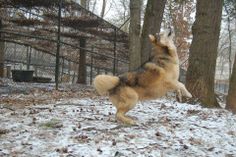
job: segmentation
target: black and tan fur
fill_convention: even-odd
[[[170,32],[163,32],[156,36],[149,35],[150,40],[154,47],[154,51],[151,57],[151,61],[147,63],[143,66],[143,69],[131,72],[128,72],[119,76],[101,75],[96,76],[94,81],[94,85],[99,94],[102,95],[109,94],[110,99],[113,104],[117,109],[116,115],[117,119],[127,124],[135,124],[135,121],[129,117],[125,115],[128,111],[135,107],[136,103],[140,100],[146,100],[159,98],[165,95],[169,91],[178,90],[183,96],[190,97],[192,96],[187,90],[184,85],[178,81],[179,75],[179,61],[177,53],[176,48],[173,42],[173,37]]]

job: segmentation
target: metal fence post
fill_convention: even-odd
[[[61,69],[62,67],[61,72],[61,83],[63,80],[64,71],[65,65],[65,58],[64,57],[60,57],[62,58],[62,64]]]
[[[116,42],[117,34],[117,30],[118,29],[114,28],[115,33],[114,36],[114,45],[113,49],[114,53],[113,68],[113,75],[115,75],[116,71],[116,56],[117,58],[116,53]]]
[[[59,63],[60,47],[60,37],[61,29],[60,31],[61,21],[61,12],[62,4],[62,0],[59,1],[58,12],[58,28],[57,41],[57,45],[56,60],[55,75],[56,90],[58,90],[59,72]]]
[[[31,60],[31,52],[32,48],[28,46],[27,49],[27,70],[30,70]]]
[[[6,72],[6,77],[10,79],[11,77],[11,65],[7,65],[6,67],[7,73]]]
[[[68,71],[69,81],[70,83],[71,77],[71,61],[68,61]]]
[[[92,85],[93,77],[93,55],[91,53],[91,57],[90,70],[90,85]],[[93,49],[93,48],[92,47],[92,49]]]

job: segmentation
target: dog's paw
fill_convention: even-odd
[[[132,125],[137,125],[136,122],[137,121],[131,120],[127,121],[126,120],[125,124]]]
[[[184,96],[188,98],[192,98],[192,94],[190,92],[186,91],[187,92],[183,93]]]
[[[127,116],[120,114],[118,114],[116,118],[118,118],[116,119],[124,124],[129,125],[136,125],[135,119],[134,121],[132,118],[131,118]]]
[[[192,98],[192,94],[190,93],[188,93],[187,96],[188,98]]]

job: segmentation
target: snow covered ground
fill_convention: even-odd
[[[135,156],[160,157],[203,157],[207,156],[212,157],[229,157],[236,156],[236,116],[225,110],[221,109],[209,109],[203,108],[198,105],[181,104],[171,100],[161,99],[139,103],[128,115],[137,118],[138,126],[129,126],[123,125],[115,120],[115,109],[107,99],[106,97],[85,97],[83,98],[68,98],[62,99],[50,104],[40,104],[28,105],[23,108],[19,108],[15,109],[4,107],[4,104],[0,104],[0,156],[33,157],[42,156],[47,157],[83,157],[105,157],[120,156],[131,157]]]

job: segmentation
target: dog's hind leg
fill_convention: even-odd
[[[135,107],[136,104],[138,100],[138,95],[133,89],[128,87],[123,87],[125,88],[121,89],[120,93],[116,93],[118,94],[110,97],[110,98],[113,104],[114,104],[117,109],[116,117],[117,119],[118,120],[126,124],[128,124],[132,125],[136,124],[134,120],[131,118],[125,115],[128,111]]]
[[[133,119],[125,115],[126,112],[129,112],[121,109],[117,109],[116,117],[118,121],[120,121],[126,124],[133,125],[137,124],[136,123]]]

